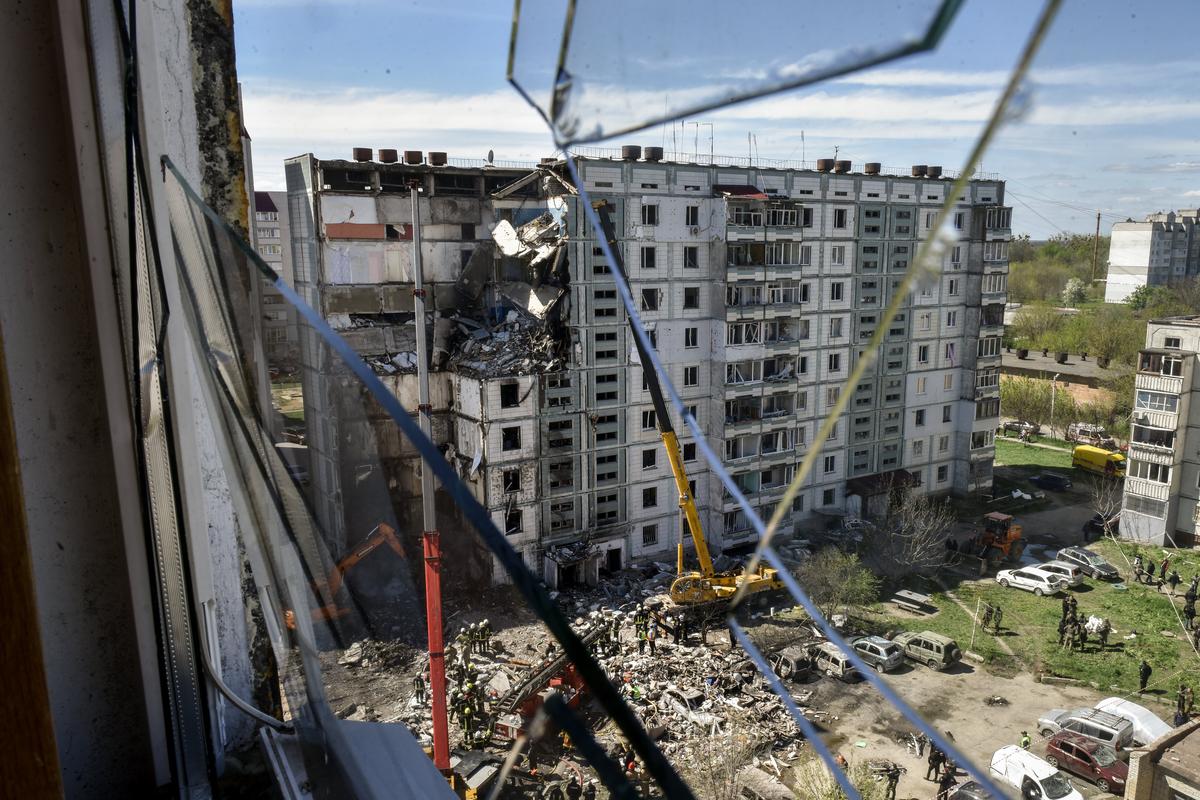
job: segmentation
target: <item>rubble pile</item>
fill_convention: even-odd
[[[466,334],[456,347],[450,363],[455,371],[482,377],[527,374],[559,370],[564,367],[560,343],[545,323],[522,315],[515,310],[509,310],[500,324],[488,327],[475,323],[471,329],[461,320],[457,321]]]

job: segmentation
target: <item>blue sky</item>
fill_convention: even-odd
[[[535,160],[556,151],[546,124],[505,81],[512,5],[491,0],[234,0],[237,57],[258,188],[282,188],[282,159],[304,152],[346,158],[353,146],[447,151],[453,156]],[[1099,209],[1105,230],[1115,221],[1163,209],[1200,205],[1200,52],[1195,45],[1200,5],[1186,0],[1147,5],[1111,0],[1067,0],[1032,72],[1025,114],[1007,126],[984,158],[983,168],[1007,179],[1015,230],[1041,238],[1061,230],[1091,233]],[[710,145],[717,154],[747,155],[751,133],[760,158],[800,159],[833,156],[900,167],[918,163],[960,166],[989,114],[1041,5],[1029,0],[968,0],[937,50],[826,82],[688,118],[705,125],[659,126],[615,138],[608,146],[634,142],[708,153]],[[725,3],[694,1],[671,6],[608,0],[594,19],[584,17],[591,34],[572,45],[577,85],[606,89],[605,101],[605,120],[669,106],[704,93],[698,83],[715,75],[751,86],[776,68],[851,44],[877,44],[919,27],[917,10],[935,5],[927,0]],[[544,28],[520,43],[531,91],[541,97],[558,48],[562,1],[525,0],[525,13],[538,12]]]

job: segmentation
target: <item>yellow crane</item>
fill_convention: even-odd
[[[672,602],[685,606],[729,599],[744,582],[748,594],[783,588],[774,568],[760,567],[758,572],[748,575],[741,569],[719,573],[715,571],[691,490],[677,436],[673,428],[656,371],[630,317],[630,326],[654,408],[656,423],[674,478],[686,525],[695,548],[699,570],[685,570],[683,541],[681,536],[677,550],[677,576],[669,589]],[[612,207],[606,200],[592,202],[613,257],[612,271],[627,279],[612,217]]]

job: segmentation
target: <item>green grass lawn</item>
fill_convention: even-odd
[[[1031,467],[1052,469],[1069,472],[1073,470],[1071,453],[1030,446],[1017,442],[995,440],[995,466]]]
[[[919,630],[927,629],[950,635],[963,648],[979,653],[989,670],[1003,675],[1024,670],[1086,681],[1101,691],[1119,693],[1137,691],[1139,662],[1145,657],[1154,670],[1150,683],[1160,680],[1164,694],[1172,697],[1180,680],[1200,688],[1200,661],[1185,640],[1168,598],[1150,587],[1130,584],[1123,591],[1112,584],[1087,579],[1075,592],[1081,614],[1107,617],[1115,628],[1106,652],[1099,652],[1091,641],[1087,653],[1063,651],[1057,643],[1057,625],[1061,611],[1061,597],[1039,597],[1019,589],[1003,588],[991,578],[981,581],[964,583],[951,590],[972,611],[967,613],[942,592],[933,595],[940,612],[933,616],[922,618],[892,616],[891,607],[880,603],[871,618],[880,626]],[[978,602],[998,605],[1005,611],[1001,638],[1016,655],[1016,661],[1002,650],[996,638],[976,630],[975,643],[971,645],[972,618]],[[1200,570],[1200,554],[1180,555],[1181,575]],[[1116,553],[1117,545],[1103,543],[1097,547],[1124,570],[1124,561]],[[1138,638],[1127,640],[1123,637],[1136,630]]]

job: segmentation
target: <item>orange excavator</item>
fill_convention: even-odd
[[[330,603],[312,610],[312,617],[315,622],[327,621],[343,617],[350,613],[350,608],[338,604],[337,600],[347,572],[378,548],[385,544],[402,559],[407,559],[406,552],[394,528],[386,523],[380,523],[367,537],[333,567],[324,583],[314,584],[314,595],[319,598],[329,597]],[[285,614],[286,623],[289,629],[295,629],[294,611],[288,609]]]

